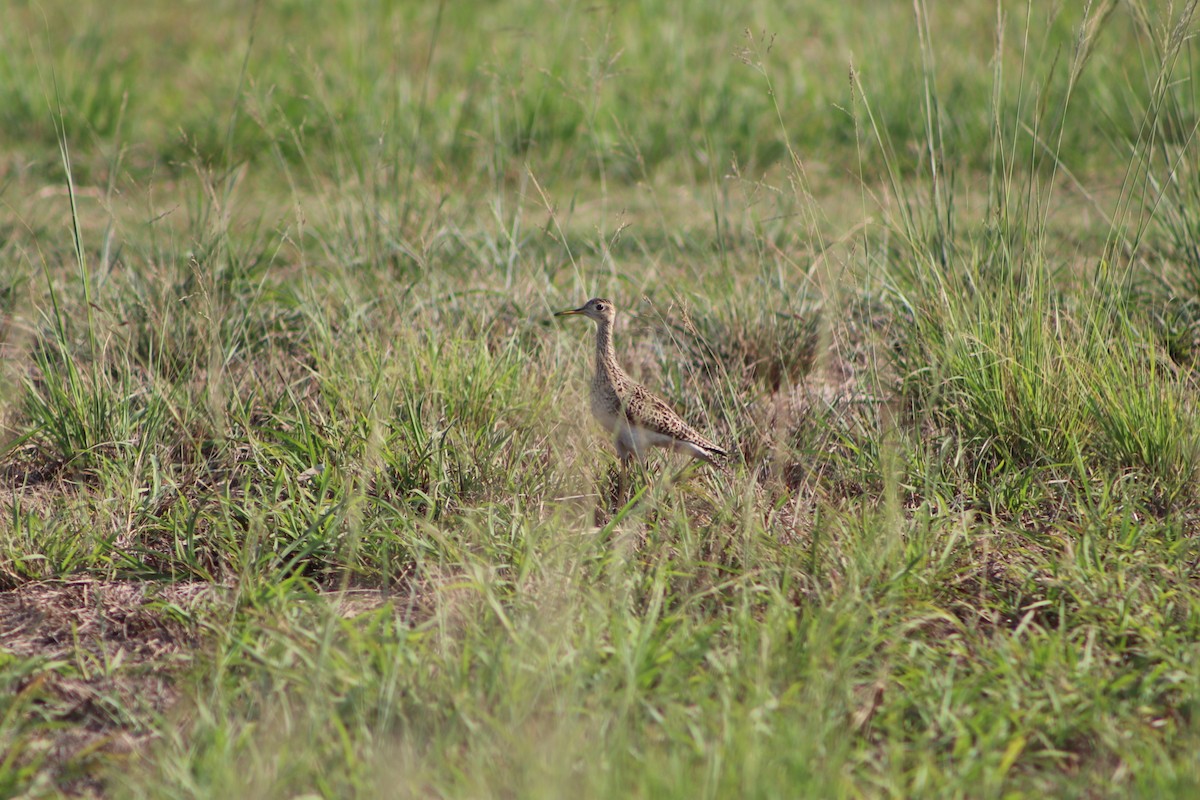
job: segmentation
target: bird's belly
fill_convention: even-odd
[[[617,433],[618,439],[628,448],[641,456],[652,447],[670,447],[674,440],[670,436],[640,426],[625,424]]]

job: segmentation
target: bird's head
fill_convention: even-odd
[[[593,298],[579,308],[557,312],[554,316],[583,315],[588,317],[599,323],[605,321],[610,323],[615,319],[616,313],[615,307],[611,301],[603,298]]]

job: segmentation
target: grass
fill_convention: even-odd
[[[222,3],[202,25],[182,5],[9,3],[0,10],[0,597],[0,796],[158,796],[1157,797],[1195,794],[1200,610],[1196,579],[1198,277],[1194,4],[1094,2],[1075,9],[1001,3],[976,11],[926,4],[539,4],[510,0],[478,9],[460,4]],[[586,412],[592,331],[550,317],[597,294],[616,300],[621,361],[737,456],[726,474],[658,453],[636,479],[633,503],[609,507],[612,450]]]

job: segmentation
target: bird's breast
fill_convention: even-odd
[[[593,384],[591,395],[591,408],[593,416],[610,432],[614,431],[619,421],[622,410],[622,405],[620,399],[607,381],[597,380]]]
[[[593,416],[598,420],[605,429],[611,432],[617,427],[619,413],[619,407],[606,402],[602,398],[594,396],[591,408]]]

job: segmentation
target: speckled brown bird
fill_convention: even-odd
[[[727,452],[689,426],[668,404],[631,379],[617,362],[612,334],[617,310],[611,301],[601,298],[593,298],[579,308],[558,312],[555,316],[582,315],[596,321],[596,367],[591,388],[591,412],[614,437],[616,451],[624,467],[635,455],[640,459],[651,446],[664,447],[699,458],[719,466],[728,456]]]

